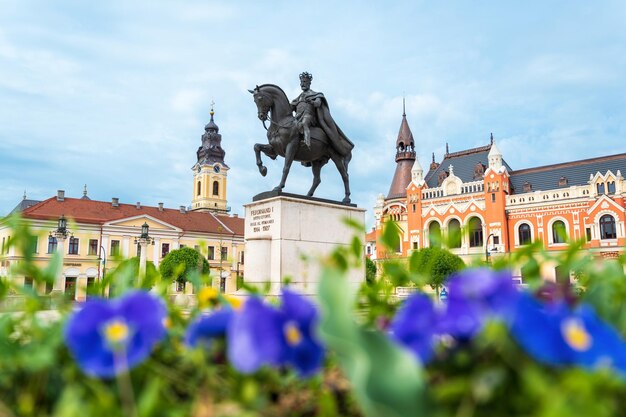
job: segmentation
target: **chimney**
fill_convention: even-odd
[[[182,213],[186,213],[186,207],[183,205],[181,205],[180,208],[180,212]]]
[[[142,203],[138,202],[136,204],[136,209],[141,209],[141,204]]]
[[[62,202],[64,201],[65,197],[65,191],[63,190],[58,190],[57,193],[57,201]]]
[[[119,207],[119,198],[114,198],[116,197],[112,198],[112,207]]]
[[[161,213],[163,211],[164,207],[164,203],[160,202],[158,204],[158,209]]]
[[[235,218],[238,218],[239,217],[238,214],[234,213],[236,214],[233,214],[234,219]]]

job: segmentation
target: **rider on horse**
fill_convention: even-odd
[[[301,87],[303,92],[295,99],[291,103],[292,110],[296,112],[295,117],[303,133],[305,145],[310,148],[311,144],[310,127],[315,126],[321,127],[328,137],[330,145],[341,155],[345,157],[350,153],[354,145],[339,128],[330,114],[328,104],[323,94],[314,91],[310,89],[311,82],[313,77],[307,71],[299,75]]]

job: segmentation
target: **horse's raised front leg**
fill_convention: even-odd
[[[324,164],[321,160],[317,160],[312,162],[313,180],[312,186],[311,187],[307,194],[307,196],[313,196],[316,189],[321,182],[320,175],[321,169]]]
[[[331,152],[331,158],[335,164],[342,178],[344,185],[345,192],[345,196],[341,203],[348,204],[351,202],[350,198],[349,175],[348,176],[347,168],[342,157],[335,152]]]
[[[254,149],[256,157],[256,163],[260,172],[262,176],[266,176],[267,172],[267,168],[263,164],[260,153],[262,152],[266,154],[269,158],[276,159],[276,154],[272,146],[268,144],[260,144],[258,143],[254,145]]]
[[[299,144],[299,140],[298,139],[292,140],[287,144],[285,151],[284,163],[283,172],[280,184],[274,188],[274,191],[279,191],[283,189],[285,185],[288,174],[289,174],[290,168],[297,152]]]

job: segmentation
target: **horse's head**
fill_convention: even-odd
[[[268,114],[272,106],[273,102],[271,97],[260,89],[257,85],[254,90],[247,90],[253,95],[254,101],[257,106],[258,114],[258,118],[262,121],[266,121],[268,118]]]

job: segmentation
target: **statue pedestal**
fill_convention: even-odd
[[[265,193],[256,197],[254,202],[245,205],[245,283],[262,287],[269,282],[271,295],[279,294],[286,280],[290,281],[290,287],[302,294],[316,295],[321,269],[318,259],[331,253],[337,245],[349,245],[356,231],[343,223],[343,219],[348,218],[364,225],[365,210],[351,205],[344,205],[331,201],[292,195]],[[365,279],[365,268],[361,270],[350,270],[348,278],[352,288],[356,289]],[[362,233],[359,237],[363,245],[365,237]]]

